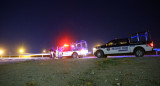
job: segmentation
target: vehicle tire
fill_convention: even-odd
[[[103,55],[107,58],[109,56],[107,55]]]
[[[72,56],[74,58],[78,58],[78,54],[77,53],[73,53]]]
[[[83,58],[83,56],[79,56],[79,58]]]
[[[136,49],[134,53],[136,57],[143,57],[145,52],[142,48],[137,48],[139,49]]]
[[[97,50],[96,55],[98,58],[103,58],[104,57],[104,53],[102,51],[98,51]]]

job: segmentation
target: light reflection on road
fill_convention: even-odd
[[[132,57],[136,57],[133,55],[125,55],[123,56],[107,56],[107,58],[119,58]],[[143,57],[160,57],[160,55],[146,55]],[[87,56],[82,58],[85,58],[83,59],[90,58],[98,58],[95,56]]]
[[[13,58],[0,58],[0,64],[6,62],[16,62],[23,61],[36,60],[55,60],[57,59],[53,59],[48,57],[31,57],[25,58],[13,57],[15,58],[11,57]],[[121,58],[132,57],[136,57],[133,55],[125,55],[123,56],[109,56],[106,58]],[[82,58],[79,59],[93,59],[94,57],[94,59],[98,57],[95,56],[86,56]],[[146,55],[143,57],[160,57],[160,55]],[[64,59],[72,59],[72,57],[63,57],[65,58],[61,58]]]

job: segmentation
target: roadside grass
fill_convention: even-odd
[[[100,68],[104,68],[108,66],[106,65],[115,65],[113,66],[120,64],[120,62],[116,60],[110,59],[106,59],[108,58],[101,60],[96,62],[96,65]]]
[[[23,86],[36,86],[36,82],[34,81],[30,81],[28,82]]]
[[[32,61],[21,62],[10,64],[4,64],[0,65],[0,86],[63,86],[67,85],[68,82],[73,79],[77,77],[78,75],[78,74],[82,73],[86,71],[91,67],[92,67],[94,63],[92,62],[95,62],[94,59],[90,60],[78,59],[61,59],[59,60],[53,60],[35,61],[36,60]]]
[[[111,58],[91,59],[69,59],[51,60],[37,61],[33,60],[33,61],[20,62],[12,64],[6,64],[0,65],[0,86],[160,86],[160,58],[158,57],[148,57],[140,58],[135,57],[131,58]]]
[[[108,58],[101,59],[96,62],[95,61],[95,66],[82,74],[75,81],[71,81],[68,86],[160,86],[160,68],[159,70],[160,62],[160,58],[155,57],[151,58],[149,58],[145,57],[146,58],[116,58],[110,59],[112,58],[106,59]]]

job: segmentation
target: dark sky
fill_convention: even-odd
[[[151,0],[147,1],[148,0],[128,0],[124,1],[120,0],[114,1],[116,0],[103,0],[105,1],[98,0],[94,1],[94,0],[88,1],[90,0],[72,0],[74,1],[66,0],[42,0],[19,0],[21,1],[13,0],[1,0],[0,5],[0,48],[5,48],[8,52],[12,53],[16,53],[18,48],[21,46],[25,46],[27,52],[33,53],[42,52],[42,49],[48,49],[52,47],[56,47],[57,44],[64,42],[68,43],[74,41],[81,40],[85,40],[88,42],[89,50],[91,50],[94,45],[100,43],[104,43],[109,41],[117,37],[120,38],[124,38],[128,37],[130,33],[135,33],[141,31],[149,30],[151,32],[152,38],[155,44],[158,48],[160,45],[160,9],[159,2]]]

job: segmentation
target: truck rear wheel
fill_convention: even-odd
[[[77,57],[82,58],[84,57],[81,55]]]
[[[72,56],[74,58],[78,58],[78,54],[77,53],[73,53]]]
[[[144,51],[143,49],[139,48],[137,49],[136,49],[134,53],[136,57],[143,57],[145,52]]]
[[[104,53],[101,51],[97,51],[96,56],[99,58],[103,58],[104,57]]]

